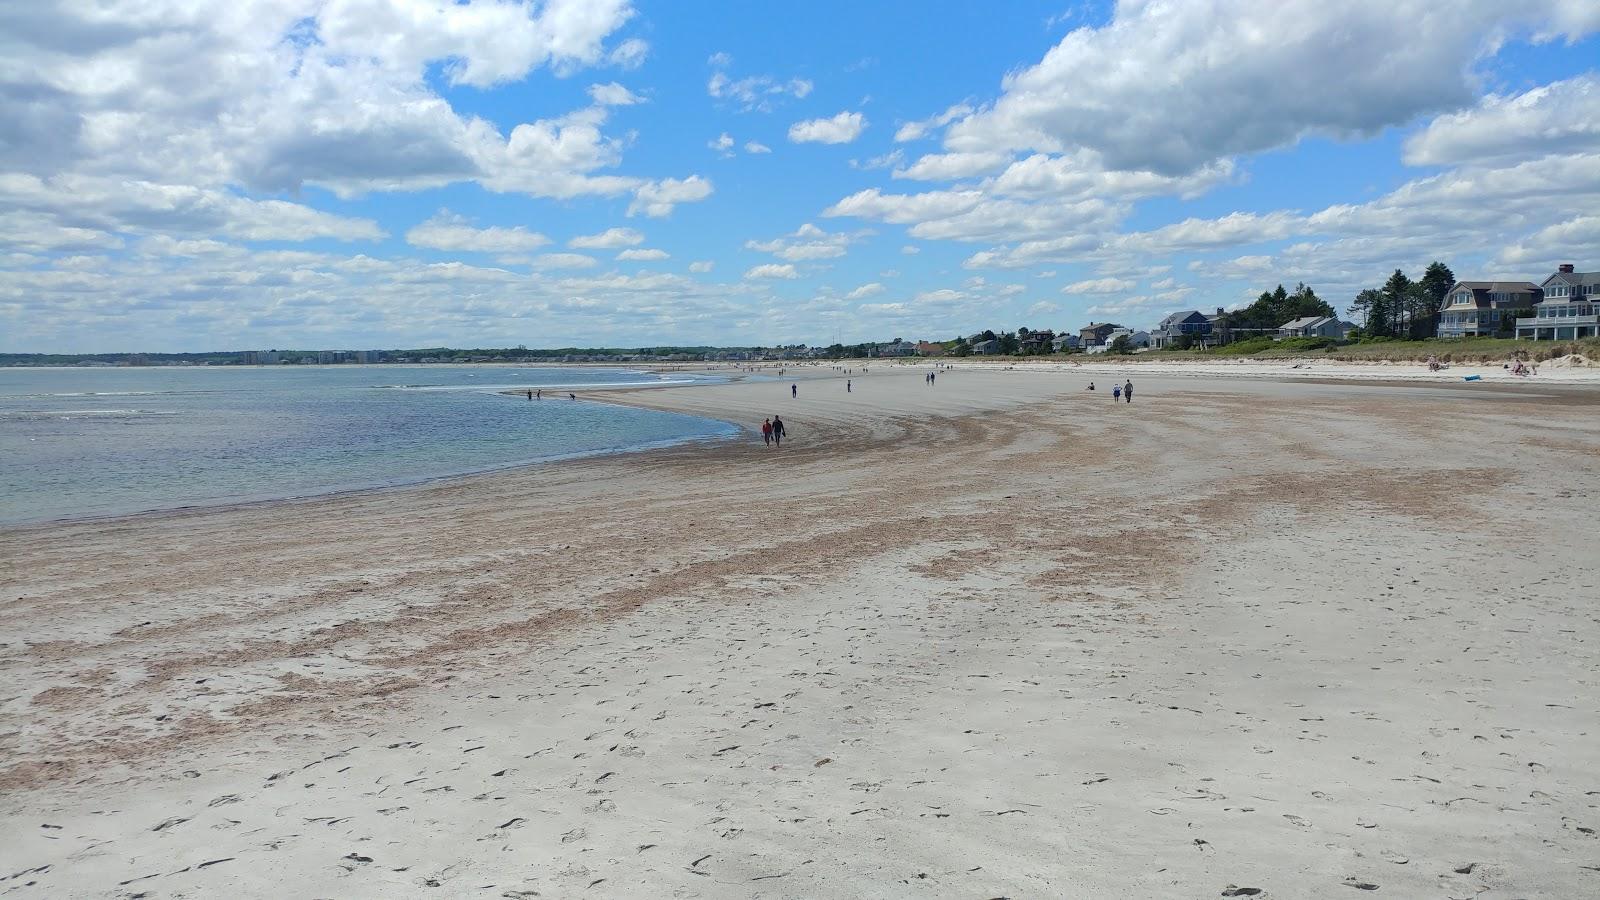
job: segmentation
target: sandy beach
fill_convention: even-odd
[[[927,367],[875,365],[852,384],[823,367],[780,380],[615,393],[604,399],[756,424],[780,413],[791,435],[780,451],[746,439],[581,460],[349,496],[0,530],[0,897],[1306,897],[1569,898],[1600,895],[1600,580],[1594,553],[1600,473],[1600,389],[1543,378],[1498,384],[1202,378],[1117,369],[1137,384],[1133,403],[1113,403],[1108,376],[1084,370],[963,367],[926,384]]]

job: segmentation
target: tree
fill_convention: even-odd
[[[951,347],[949,351],[951,356],[964,357],[970,355],[971,349],[965,338],[958,338]]]
[[[1010,332],[1005,332],[998,336],[999,352],[1003,354],[1016,354],[1019,348],[1019,343],[1016,335]]]
[[[1370,336],[1386,336],[1390,334],[1390,320],[1384,306],[1382,292],[1369,288],[1359,292],[1348,311],[1353,316],[1361,316],[1364,331]]]
[[[1416,303],[1416,296],[1412,282],[1398,267],[1380,290],[1390,326],[1389,334],[1399,337],[1409,336],[1412,319]]]
[[[1427,268],[1423,276],[1416,284],[1419,295],[1419,300],[1422,306],[1421,315],[1414,320],[1418,327],[1413,329],[1413,338],[1432,336],[1436,329],[1436,320],[1449,290],[1455,283],[1455,277],[1450,268],[1441,262],[1435,260]]]
[[[1134,346],[1132,340],[1128,334],[1119,334],[1111,343],[1108,349],[1109,353],[1124,355],[1131,355],[1134,351]]]

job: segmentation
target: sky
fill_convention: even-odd
[[[418,347],[744,345],[948,339],[988,328],[1075,330],[1094,320],[1146,328],[1172,310],[1236,308],[1278,284],[1306,283],[1343,311],[1358,290],[1442,259],[1461,278],[1542,280],[1559,262],[1600,269],[1600,3],[1590,0],[1131,0],[1119,2],[814,2],[802,5],[634,0],[80,0],[0,4],[0,352],[86,352]]]

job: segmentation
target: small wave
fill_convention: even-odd
[[[166,416],[179,414],[174,410],[108,409],[71,409],[67,410],[32,410],[0,411],[0,418],[23,420],[94,418],[131,418],[149,416]]]

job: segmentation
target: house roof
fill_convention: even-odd
[[[1156,330],[1162,330],[1178,324],[1192,320],[1196,317],[1207,321],[1209,317],[1197,310],[1186,310],[1170,314],[1162,319],[1156,326]]]
[[[1281,326],[1280,329],[1302,329],[1320,326],[1331,322],[1337,324],[1338,320],[1332,317],[1324,316],[1309,316],[1295,319]]]
[[[1558,271],[1547,278],[1541,285],[1547,285],[1553,282],[1558,282],[1574,286],[1600,284],[1600,272],[1562,272]]]

